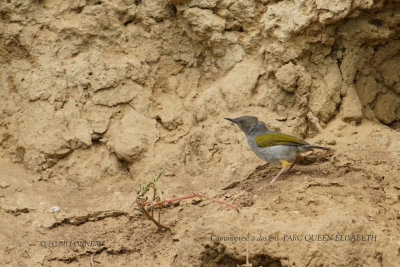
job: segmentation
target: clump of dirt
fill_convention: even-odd
[[[298,1],[230,1],[148,0],[90,1],[10,1],[0,2],[0,198],[2,233],[0,265],[127,265],[245,265],[247,252],[252,266],[393,265],[399,257],[400,180],[400,75],[399,71],[400,39],[398,1],[326,0]],[[279,167],[266,164],[250,152],[241,131],[222,119],[246,114],[259,116],[272,129],[306,138],[308,142],[332,147],[332,151],[318,151],[306,157],[289,173],[270,186],[269,181],[279,171]],[[167,198],[201,192],[242,206],[242,214],[206,200],[194,201],[187,200],[161,209],[161,220],[173,230],[159,233],[150,221],[143,220],[132,204],[139,186],[150,180],[161,168],[165,171],[158,183]]]

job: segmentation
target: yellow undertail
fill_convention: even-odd
[[[283,159],[278,160],[281,162],[282,166],[282,168],[286,168],[290,166],[290,163],[287,161]]]

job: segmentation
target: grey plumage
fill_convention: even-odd
[[[272,182],[276,180],[286,169],[286,171],[293,167],[294,165],[300,158],[301,153],[315,149],[329,150],[329,148],[315,145],[311,145],[303,140],[297,138],[293,136],[279,133],[269,130],[264,122],[258,120],[258,118],[253,116],[244,116],[236,118],[225,118],[228,120],[233,122],[238,125],[240,129],[244,132],[248,144],[252,151],[260,158],[268,162],[275,164],[282,164],[283,168],[279,174],[274,178]],[[288,163],[292,163],[289,167],[284,165]],[[267,145],[262,145],[265,144],[259,141],[266,141]],[[283,160],[287,163],[281,161]]]

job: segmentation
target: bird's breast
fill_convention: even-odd
[[[270,146],[266,147],[262,147],[258,146],[255,140],[255,137],[247,137],[247,141],[250,147],[255,154],[260,158],[266,161],[272,163],[277,164],[281,163],[278,160],[283,159],[289,162],[293,162],[297,157],[300,152],[298,146],[278,145]]]

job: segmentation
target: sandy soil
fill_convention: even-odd
[[[251,157],[255,167],[246,177],[233,176],[228,179],[221,179],[218,173],[202,178],[196,185],[188,178],[176,176],[160,176],[159,185],[167,197],[173,197],[200,191],[241,206],[241,215],[231,208],[206,200],[187,200],[161,209],[161,222],[172,229],[159,232],[154,224],[142,218],[132,204],[136,196],[137,187],[127,174],[83,185],[67,179],[48,182],[37,175],[30,174],[21,166],[2,160],[1,187],[2,223],[2,263],[17,266],[33,265],[54,266],[89,266],[92,257],[95,266],[135,266],[143,264],[150,266],[233,266],[245,263],[247,241],[236,239],[248,237],[250,261],[254,266],[397,266],[400,248],[400,211],[400,165],[399,156],[390,150],[399,147],[399,133],[372,123],[364,123],[356,127],[339,122],[331,122],[323,132],[323,140],[335,140],[332,151],[315,153],[304,158],[294,170],[271,186],[268,182],[279,169],[275,166],[264,164],[246,149],[242,152]],[[351,240],[352,235],[364,235],[358,240]],[[333,236],[333,240],[324,240],[323,234]],[[52,212],[51,207],[59,207],[59,212]]]
[[[399,266],[400,256],[400,17],[398,1],[366,1],[362,0],[254,1],[207,0],[201,1],[132,0],[110,1],[77,0],[60,2],[52,0],[19,2],[11,0],[0,2],[0,189],[0,266],[234,266],[246,264],[246,253],[252,266]],[[272,129],[299,136],[311,143],[331,147],[331,151],[317,151],[307,156],[288,174],[282,177],[272,186],[268,183],[280,168],[259,160],[249,149],[241,130],[222,118],[255,114]],[[162,223],[171,229],[162,231],[140,214],[135,203],[138,189],[162,169],[163,173],[157,184],[163,192],[163,199],[188,195],[199,192],[241,206],[241,212],[206,199],[187,199],[158,209]]]

